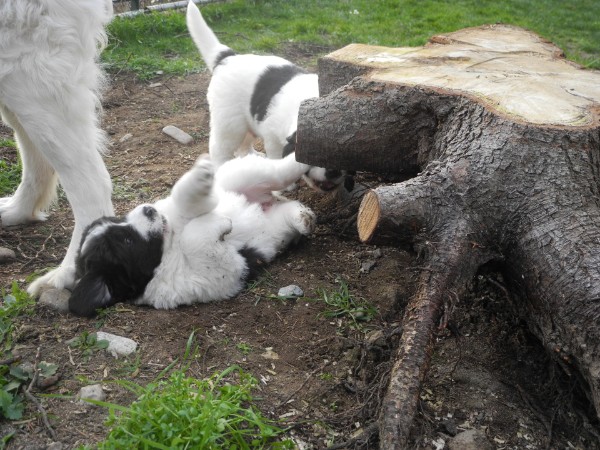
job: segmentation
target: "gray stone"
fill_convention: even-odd
[[[299,286],[295,285],[288,285],[290,286],[283,287],[279,289],[278,293],[278,297],[293,298],[303,297],[304,293],[303,291]]]
[[[1,247],[0,248],[0,264],[3,264],[11,261],[15,259],[16,259],[16,255],[14,251],[7,248]]]
[[[40,296],[39,303],[48,307],[55,310],[60,313],[69,313],[68,302],[71,293],[69,290],[63,289],[59,289],[51,288],[43,291]]]
[[[483,431],[475,429],[471,429],[462,432],[453,437],[447,443],[450,450],[493,450],[494,446],[489,441]]]
[[[361,264],[360,273],[365,273],[365,274],[370,272],[376,264],[377,262],[374,260],[367,260]]]
[[[135,352],[137,348],[137,343],[131,339],[123,337],[109,333],[98,331],[96,334],[97,341],[102,340],[108,341],[108,345],[107,350],[109,352],[116,358],[119,356],[127,356]]]
[[[81,388],[78,396],[80,403],[90,405],[92,405],[83,399],[88,399],[92,400],[103,401],[106,399],[106,395],[104,392],[101,384],[91,385],[85,386]]]
[[[133,137],[133,134],[129,133],[127,133],[119,139],[120,144],[121,143],[125,142]]]
[[[168,125],[163,128],[162,132],[173,138],[182,144],[186,145],[191,143],[193,140],[192,136],[178,128],[172,125]]]

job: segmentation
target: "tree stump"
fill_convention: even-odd
[[[434,37],[422,48],[388,48],[352,44],[321,59],[319,66],[321,98],[305,101],[299,112],[296,159],[312,165],[362,171],[403,173],[414,176],[405,182],[368,191],[362,201],[357,222],[361,241],[418,245],[427,257],[417,293],[410,301],[403,318],[403,332],[387,392],[379,417],[380,447],[388,449],[405,447],[438,328],[444,325],[452,304],[460,297],[480,266],[493,260],[501,263],[513,298],[517,298],[531,329],[551,354],[573,373],[579,374],[596,412],[600,413],[600,72],[585,70],[566,60],[557,47],[525,29],[502,25],[489,25]]]

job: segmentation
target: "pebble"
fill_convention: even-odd
[[[135,352],[137,348],[137,343],[131,339],[123,337],[109,333],[98,331],[96,335],[97,340],[103,340],[108,341],[108,346],[106,350],[112,354],[116,358],[120,356],[127,356]]]
[[[1,247],[0,248],[0,264],[3,264],[11,261],[15,259],[16,259],[16,255],[14,251],[7,248]]]
[[[180,129],[172,125],[168,125],[163,128],[162,132],[173,138],[182,144],[186,145],[191,143],[193,140],[192,136]]]
[[[360,273],[369,273],[375,266],[377,262],[378,261],[373,260],[369,260],[367,261],[366,261],[361,264]]]
[[[280,288],[278,292],[278,297],[291,298],[295,298],[302,297],[304,294],[303,290],[300,287],[296,285],[288,285],[288,286]]]
[[[68,301],[71,294],[69,290],[64,289],[60,289],[50,288],[52,289],[47,289],[42,292],[39,299],[39,303],[48,307],[60,313],[68,313],[69,311]]]
[[[79,400],[81,404],[92,405],[83,399],[88,399],[100,401],[104,401],[106,399],[106,395],[104,392],[101,384],[91,385],[85,386],[81,388],[78,396],[80,400]]]
[[[447,442],[449,450],[493,450],[494,446],[489,442],[484,432],[480,430],[472,429],[461,432]]]
[[[122,143],[132,138],[133,136],[133,134],[131,133],[127,133],[119,139],[119,142]]]

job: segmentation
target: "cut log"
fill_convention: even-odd
[[[501,24],[468,29],[433,38],[422,48],[391,48],[351,45],[322,58],[319,68],[321,98],[304,101],[299,114],[296,158],[303,163],[352,170],[415,175],[406,182],[374,189],[364,196],[357,219],[361,241],[419,245],[427,260],[416,296],[410,301],[403,319],[403,333],[388,390],[381,409],[379,421],[381,449],[404,448],[417,405],[419,385],[425,376],[438,326],[445,321],[446,306],[457,300],[481,265],[494,260],[502,263],[514,298],[518,298],[532,332],[541,340],[549,352],[582,376],[583,383],[600,418],[600,147],[600,72],[585,70],[564,59],[559,48],[526,30]]]

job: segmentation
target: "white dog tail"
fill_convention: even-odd
[[[224,59],[229,56],[235,55],[232,49],[220,43],[216,36],[206,23],[198,8],[192,0],[190,0],[188,4],[186,18],[187,28],[195,44],[202,56],[211,73],[215,68]]]

